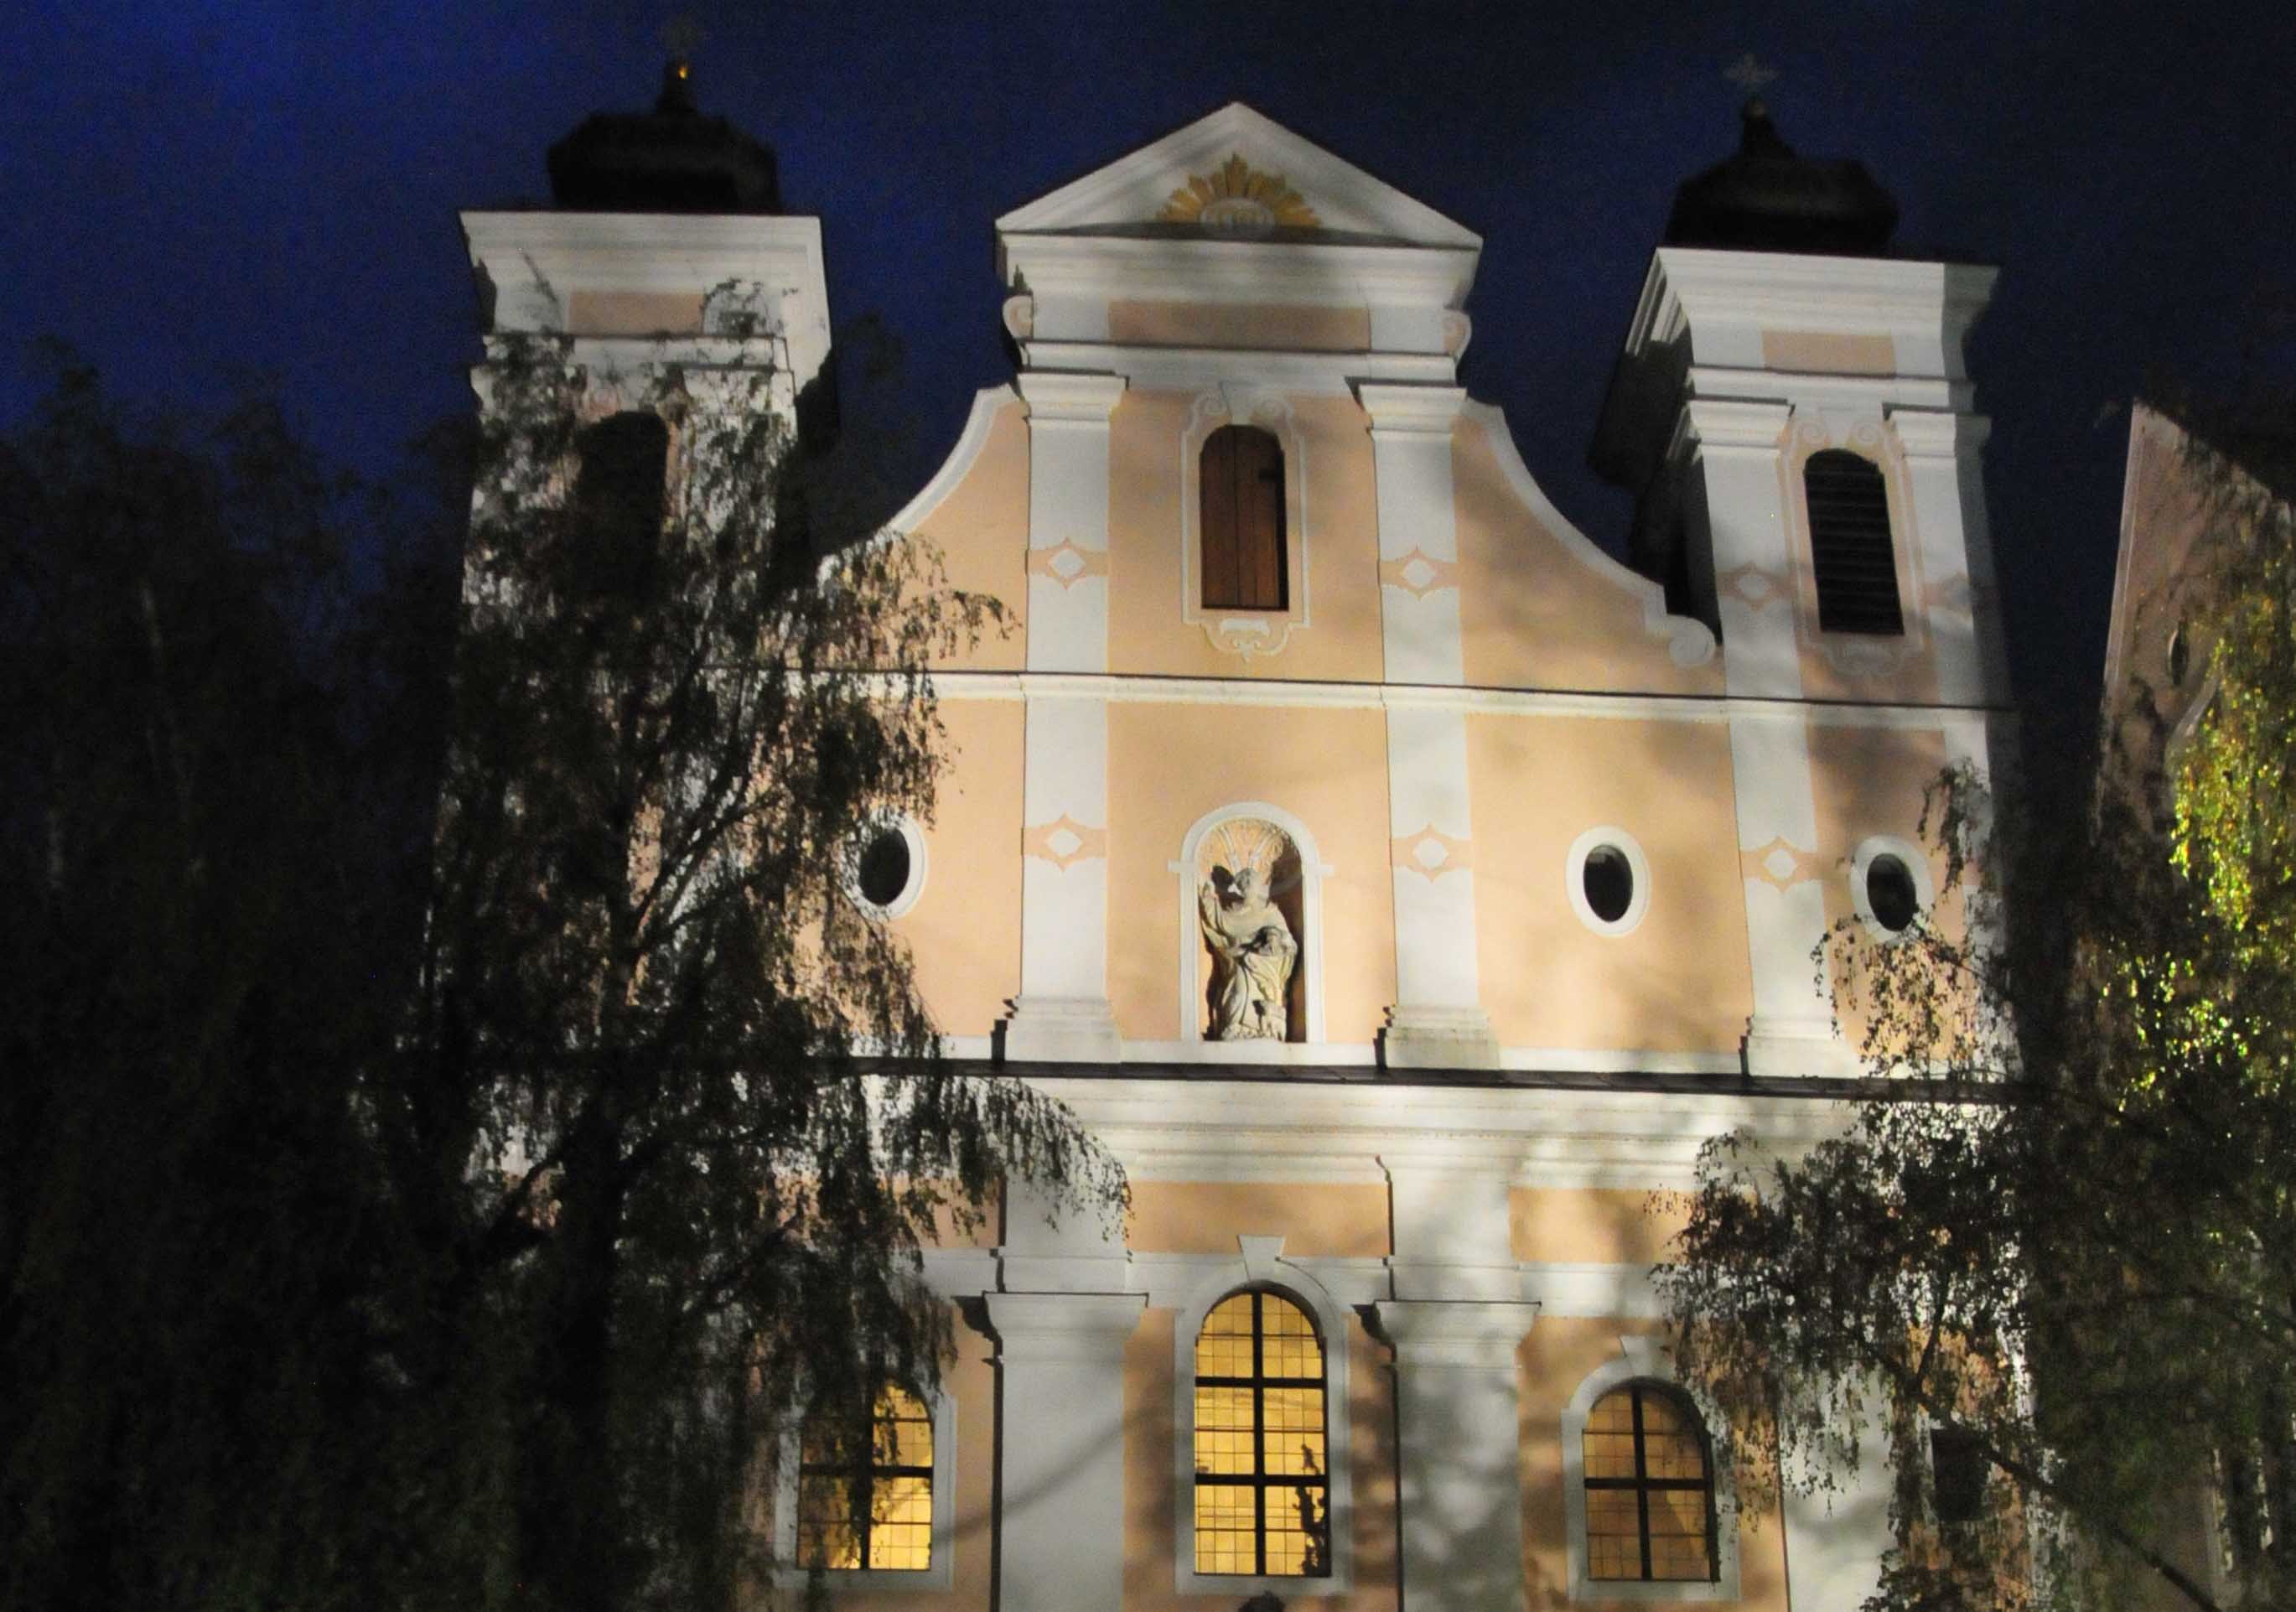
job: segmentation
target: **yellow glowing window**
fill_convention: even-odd
[[[1307,1313],[1280,1295],[1259,1291],[1234,1294],[1213,1307],[1197,1338],[1194,1387],[1194,1570],[1208,1575],[1321,1576],[1330,1573],[1324,1369],[1322,1343]]]
[[[802,1567],[920,1572],[931,1567],[933,1449],[931,1414],[917,1396],[894,1385],[882,1392],[865,1429],[827,1411],[816,1411],[804,1424],[800,1467],[797,1560]]]
[[[1633,1383],[1605,1395],[1591,1409],[1582,1438],[1588,1577],[1598,1580],[1712,1582],[1716,1574],[1715,1519],[1710,1468],[1703,1428],[1685,1403],[1662,1389]]]

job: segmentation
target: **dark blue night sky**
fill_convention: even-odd
[[[1584,466],[1595,410],[1676,183],[1733,149],[1740,91],[1723,69],[1748,51],[1778,75],[1766,91],[1784,136],[1808,155],[1857,155],[1899,200],[1901,249],[1998,262],[2005,273],[1973,353],[1981,405],[1996,421],[1988,480],[2021,688],[2049,709],[2087,699],[2102,651],[2130,395],[2158,373],[2217,386],[2296,370],[2296,3],[2210,4],[1225,4],[902,6],[752,2],[694,7],[698,98],[776,147],[789,207],[824,217],[834,316],[879,313],[903,341],[918,481],[954,440],[973,390],[1004,378],[989,230],[994,217],[1233,99],[1241,99],[1483,233],[1467,385],[1505,408],[1527,458],[1561,508],[1603,543],[1623,537],[1628,501]],[[0,61],[0,273],[18,338],[0,358],[0,415],[36,395],[29,338],[63,336],[130,394],[199,402],[250,372],[269,376],[324,446],[373,469],[428,422],[466,407],[475,309],[455,209],[545,197],[544,151],[590,110],[651,103],[671,5],[124,4],[81,2],[15,15]]]

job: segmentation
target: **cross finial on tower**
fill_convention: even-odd
[[[1760,61],[1751,51],[1742,53],[1725,66],[1722,76],[1752,97],[1758,95],[1760,90],[1779,77],[1777,71]]]
[[[665,23],[660,32],[661,43],[670,57],[665,68],[662,90],[655,109],[660,113],[693,112],[696,109],[693,95],[691,56],[704,37],[704,31],[691,15],[682,13]]]

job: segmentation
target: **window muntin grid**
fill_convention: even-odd
[[[1194,1554],[1198,1574],[1265,1576],[1322,1576],[1330,1574],[1326,1402],[1324,1353],[1313,1322],[1301,1308],[1277,1294],[1255,1290],[1231,1295],[1211,1308],[1197,1338],[1194,1388]]]
[[[799,1475],[797,1560],[801,1567],[846,1570],[923,1571],[931,1566],[933,1436],[931,1412],[916,1395],[890,1384],[880,1395],[868,1426],[868,1448],[855,1448],[851,1426],[829,1411],[816,1411],[804,1424]]]
[[[1607,1393],[1591,1407],[1582,1436],[1588,1578],[1597,1580],[1712,1582],[1716,1578],[1718,1553],[1710,1466],[1703,1428],[1685,1404],[1662,1389],[1636,1382]]]

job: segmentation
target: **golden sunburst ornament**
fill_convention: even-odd
[[[1320,228],[1320,217],[1282,176],[1255,170],[1236,152],[1210,175],[1191,176],[1186,184],[1174,191],[1158,215],[1159,221],[1193,225],[1222,233],[1257,233],[1279,226]]]

